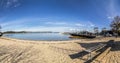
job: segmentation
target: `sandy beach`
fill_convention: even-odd
[[[14,39],[2,37],[0,39],[0,63],[83,63],[86,61],[84,59],[78,58],[73,59],[68,55],[74,54],[86,49],[95,45],[96,45],[96,43],[102,42],[106,42],[110,40],[115,40],[118,44],[119,45],[120,38],[112,38],[114,37],[107,38],[103,38],[91,39],[93,40],[89,39],[76,40],[62,41],[36,41],[24,40]],[[119,48],[120,46],[117,46],[115,49],[115,51],[111,51],[100,61],[104,61],[106,63],[120,63],[120,60],[119,62],[120,57],[119,52],[120,52]]]

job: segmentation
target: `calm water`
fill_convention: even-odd
[[[55,40],[53,41],[58,40],[70,40],[69,35],[66,35],[58,33],[19,33],[17,34],[4,34],[5,37],[14,38],[18,39],[31,40]]]

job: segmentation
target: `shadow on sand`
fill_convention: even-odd
[[[91,47],[96,47],[94,46],[101,44],[99,43],[101,42],[98,42],[94,43],[76,43],[78,44],[82,47],[86,49],[89,49]],[[88,52],[87,52],[83,50],[84,51],[81,51],[75,54],[69,55],[72,59],[79,58],[80,58],[90,53]],[[104,44],[102,41],[101,43]]]
[[[102,48],[100,51],[102,52],[106,50],[108,46],[109,47],[112,47],[110,51],[120,51],[120,41],[116,41],[116,42],[113,40],[111,40],[107,42],[103,42],[89,43],[76,43],[78,44],[82,47],[86,49],[88,49],[92,47],[96,46],[100,44],[107,44],[106,47]],[[89,53],[83,50],[84,51],[77,52],[79,53],[69,55],[71,59],[80,58],[88,54],[89,54]],[[97,57],[92,58],[90,61],[86,61],[85,63],[89,63]],[[114,45],[113,43],[114,41]]]

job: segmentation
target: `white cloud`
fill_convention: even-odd
[[[59,22],[51,22],[49,21],[48,23],[48,18],[27,18],[29,19],[25,18],[27,19],[21,18],[23,19],[19,19],[8,21],[9,22],[5,21],[7,22],[1,22],[3,32],[4,31],[16,30],[20,30],[23,31],[21,30],[25,31],[24,30],[28,31],[26,30],[31,31],[54,31],[52,30],[56,31],[60,30],[58,31],[63,31],[64,29],[64,32],[66,28],[66,30],[70,27],[66,27],[62,26],[63,25],[66,25],[68,23],[62,22],[57,23]],[[46,25],[49,24],[54,25],[53,23],[55,23],[55,25],[61,25],[61,26],[57,27],[59,26],[50,27],[52,26],[49,27],[47,27],[44,25],[45,26],[40,26],[42,24],[43,24],[46,23]],[[30,26],[30,28],[28,24],[31,24],[35,26]],[[40,24],[40,25],[34,25],[36,24]]]
[[[20,31],[62,31],[60,32],[65,31],[70,31],[70,29],[82,30],[90,28],[88,29],[90,29],[95,26],[91,21],[82,21],[82,23],[80,22],[77,23],[75,22],[59,21],[55,20],[53,21],[49,18],[24,18],[20,19],[12,20],[8,22],[7,21],[5,22],[1,22],[3,32],[4,31],[13,31],[11,30]],[[35,25],[36,24],[38,25]]]
[[[6,8],[7,9],[8,8],[12,8],[20,6],[21,2],[18,0],[1,0],[0,2],[0,6],[5,9]]]
[[[94,24],[90,21],[88,21],[88,24],[90,27],[94,27],[96,25]]]
[[[78,26],[82,27],[80,26],[85,26],[85,24],[82,24],[78,23],[74,25]]]
[[[18,25],[18,26],[21,25],[28,23],[35,22],[43,22],[48,20],[48,18],[20,18],[22,19],[17,19],[8,21],[2,22],[0,24],[3,26],[1,27],[6,27]]]
[[[94,24],[90,21],[86,21],[88,22],[79,23],[75,23],[76,26],[81,27],[94,27],[96,25]],[[72,25],[73,25],[73,24],[72,23]]]
[[[13,25],[15,26],[10,25],[12,26],[2,28],[2,31],[11,31],[24,28],[28,28],[23,25]]]
[[[115,16],[120,15],[118,8],[119,7],[118,0],[109,0],[108,5],[106,8],[107,12],[108,12],[107,17],[107,18],[111,21]]]
[[[114,16],[109,16],[107,17],[111,22],[114,18]]]
[[[67,31],[71,28],[73,27],[61,27],[63,26],[56,27],[48,26],[50,27],[42,26],[35,26],[33,27],[24,27],[19,29],[15,29],[15,31],[49,31],[62,32]]]
[[[67,25],[67,23],[65,22],[47,22],[44,24],[56,25]]]

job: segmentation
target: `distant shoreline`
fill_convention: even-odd
[[[3,32],[3,34],[8,34],[21,33],[61,33],[59,32],[46,31],[39,31],[35,32],[31,31],[5,31],[7,32]]]

